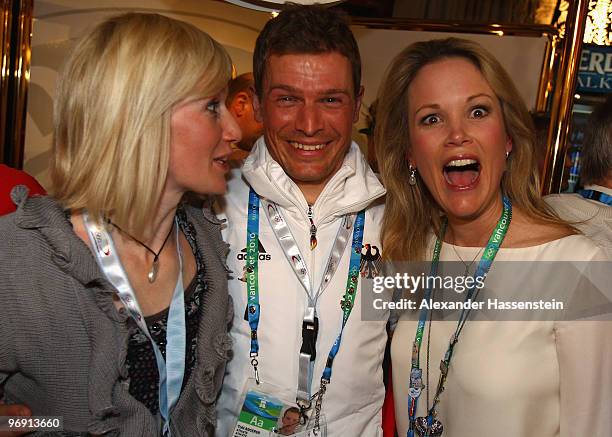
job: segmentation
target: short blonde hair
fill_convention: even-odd
[[[479,70],[499,99],[506,131],[512,141],[513,146],[501,183],[501,189],[528,217],[551,224],[566,226],[550,209],[541,198],[539,190],[539,177],[535,160],[535,133],[532,120],[524,103],[509,76],[496,58],[475,42],[456,38],[450,38],[413,43],[397,55],[388,68],[379,91],[375,138],[379,169],[384,183],[387,189],[386,206],[382,235],[385,257],[397,260],[424,260],[430,232],[438,234],[441,224],[442,211],[421,179],[417,177],[417,184],[413,189],[409,184],[409,166],[406,153],[411,148],[408,121],[408,88],[423,66],[448,58],[463,58],[474,64]]]
[[[209,36],[192,25],[157,14],[128,13],[107,19],[79,41],[69,57],[59,78],[54,109],[53,155],[51,164],[52,194],[66,208],[78,210],[86,208],[93,217],[106,216],[133,235],[140,236],[158,205],[166,179],[169,164],[170,124],[173,107],[185,99],[214,95],[223,89],[231,77],[231,60],[223,47]]]

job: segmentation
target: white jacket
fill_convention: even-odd
[[[603,249],[608,257],[612,260],[612,207],[594,200],[587,199],[578,194],[567,194],[552,194],[543,198],[555,211],[562,219],[567,220]],[[584,188],[603,192],[612,196],[612,191],[608,188],[596,185],[591,185]]]
[[[307,201],[297,186],[270,156],[261,137],[244,164],[241,177],[238,169],[233,173],[220,215],[229,221],[223,237],[230,245],[228,263],[235,275],[229,282],[229,291],[233,298],[235,314],[231,334],[234,341],[234,356],[228,366],[218,406],[217,437],[226,437],[230,434],[240,407],[239,403],[247,378],[254,377],[250,359],[250,328],[244,317],[247,300],[246,283],[241,280],[246,256],[246,236],[249,183],[260,196],[278,205],[304,257],[311,276],[310,281],[317,289],[343,215],[367,208],[363,244],[381,248],[379,235],[383,209],[381,198],[386,192],[365,160],[356,143],[352,144],[339,171],[330,180],[313,206],[318,246],[311,252]],[[353,310],[344,331],[340,349],[334,361],[332,377],[323,400],[323,412],[328,424],[328,435],[332,437],[382,436],[381,415],[384,393],[381,365],[387,338],[384,321],[361,321],[360,289]],[[301,332],[303,315],[307,304],[306,292],[285,257],[260,203],[260,232],[259,281],[261,314],[258,331],[259,345],[259,372],[262,380],[295,392],[298,378],[298,359],[302,341]],[[351,247],[350,240],[331,282],[317,301],[319,331],[311,393],[317,392],[330,348],[340,331],[342,319],[340,301],[345,291]]]

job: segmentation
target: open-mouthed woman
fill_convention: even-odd
[[[607,258],[592,242],[554,215],[542,201],[534,160],[534,136],[529,115],[513,83],[496,59],[474,42],[452,38],[414,43],[399,54],[388,68],[379,95],[376,134],[378,162],[388,192],[383,229],[384,253],[389,260],[431,261],[429,274],[435,277],[443,261],[453,261],[465,267],[464,277],[484,278],[483,298],[496,297],[504,301],[519,301],[527,291],[550,297],[567,285],[576,296],[581,290],[579,284],[559,284],[555,275],[546,275],[543,261],[584,261],[583,265]],[[393,381],[397,423],[401,436],[488,436],[612,436],[612,330],[610,322],[556,319],[531,315],[532,320],[486,321],[474,310],[457,311],[453,320],[432,320],[432,304],[402,315],[392,340]],[[434,286],[420,289],[421,297],[435,300],[443,296]],[[476,281],[462,294],[467,299],[478,299]],[[522,261],[520,274],[510,275],[511,264],[504,261]],[[566,263],[546,264],[554,274]]]

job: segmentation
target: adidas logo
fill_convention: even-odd
[[[271,255],[267,253],[264,247],[261,242],[262,241],[258,241],[258,259],[261,261],[267,261],[271,260]],[[241,261],[243,261],[247,259],[246,248],[245,248],[241,250],[241,252],[237,254],[237,259]]]

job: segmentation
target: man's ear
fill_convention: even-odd
[[[252,103],[254,112],[254,116],[255,120],[259,123],[263,123],[263,119],[262,106],[259,97],[255,92],[252,96]]]
[[[232,107],[232,112],[236,115],[234,116],[240,117],[244,116],[248,109],[248,105],[250,105],[250,100],[248,94],[245,92],[238,92],[234,98],[231,105]]]
[[[357,123],[359,119],[360,113],[360,109],[364,92],[364,87],[365,86],[361,85],[358,93],[355,99],[355,109],[353,117],[353,123]]]

